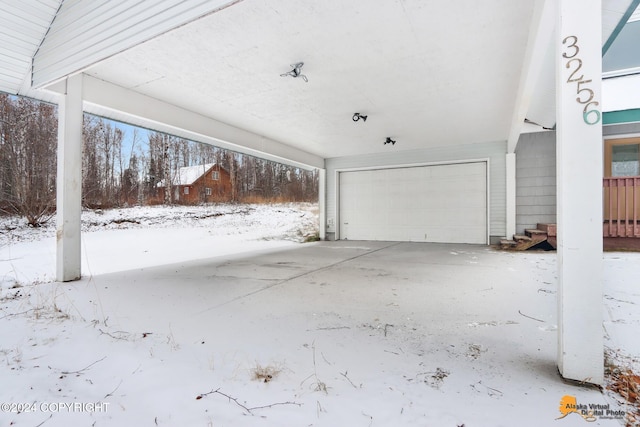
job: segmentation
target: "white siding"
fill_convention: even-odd
[[[446,162],[455,162],[467,160],[489,159],[489,188],[490,204],[489,233],[492,238],[492,244],[498,238],[504,237],[506,230],[506,170],[505,162],[506,148],[506,141],[458,145],[418,150],[400,151],[394,151],[390,149],[388,153],[381,153],[326,159],[327,180],[326,197],[327,215],[327,233],[329,238],[334,237],[335,229],[337,203],[336,170],[378,167],[400,166]]]
[[[59,7],[61,0],[17,0],[0,2],[0,91],[18,95],[23,84],[30,74],[33,56],[40,45]]]
[[[237,0],[101,0],[65,0],[44,42],[34,58],[34,86],[39,87],[85,68],[97,62],[207,14],[214,12],[237,2]]]
[[[516,151],[516,233],[522,234],[527,228],[536,228],[537,223],[556,223],[556,155],[555,132],[540,132],[542,133],[521,134]]]

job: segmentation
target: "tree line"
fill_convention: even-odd
[[[180,168],[215,163],[230,173],[231,189],[227,199],[234,203],[258,202],[316,201],[318,196],[318,170],[309,171],[212,146],[187,140],[168,134],[131,127],[128,134],[119,123],[85,113],[83,125],[82,186],[82,204],[88,208],[110,208],[138,205],[177,203],[173,191],[159,191],[161,186],[171,185]],[[30,99],[0,94],[0,212],[23,215],[31,226],[37,226],[47,221],[55,212],[56,195],[57,131],[57,106]]]

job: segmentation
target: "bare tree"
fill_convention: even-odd
[[[218,198],[226,196],[235,202],[258,201],[297,201],[317,199],[318,172],[304,170],[209,145],[194,142],[158,132],[148,133],[148,141],[139,141],[138,131],[134,128],[131,140],[125,144],[125,134],[117,123],[85,113],[83,128],[82,198],[84,206],[105,208],[140,203],[163,203],[170,204],[174,202],[173,184],[181,166],[214,164],[230,173],[231,189],[229,194],[217,194]],[[56,107],[31,100],[0,94],[0,210],[24,215],[33,226],[37,226],[53,214],[55,207],[55,193],[57,117]],[[164,190],[161,198],[158,192],[159,187]],[[124,147],[130,143],[127,153]]]
[[[57,131],[57,112],[55,106],[22,98],[13,98],[6,95],[0,95],[0,124],[1,128],[0,147],[2,190],[0,206],[3,210],[24,216],[30,225],[36,227],[47,221],[55,212],[56,143]]]
[[[230,197],[232,202],[238,202],[237,185],[237,166],[236,153],[229,151],[227,153],[227,159],[229,166],[229,170],[231,186],[231,193]]]

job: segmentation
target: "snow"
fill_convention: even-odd
[[[1,238],[0,255],[0,403],[29,403],[22,413],[0,411],[0,425],[33,426],[302,426],[580,426],[587,422],[575,413],[557,421],[559,400],[565,395],[575,396],[580,403],[619,405],[612,394],[562,383],[556,372],[555,252],[507,253],[482,246],[405,244],[385,242],[300,242],[317,231],[317,205],[308,204],[136,208],[83,213],[83,280],[64,284],[53,282],[55,231],[51,225],[32,231],[14,219],[0,221]],[[635,366],[640,350],[637,333],[640,316],[640,253],[606,253],[605,262],[604,329],[611,358]],[[620,425],[620,421],[600,418],[590,425]]]
[[[198,207],[182,206],[154,206],[107,210],[85,210],[82,214],[82,264],[83,271],[91,275],[157,265],[255,250],[287,246],[313,235],[318,231],[317,204],[277,204],[271,205],[253,204],[247,205],[219,204]],[[27,226],[25,220],[5,217],[0,225],[0,247],[5,255],[0,257],[4,262],[0,271],[0,286],[16,283],[47,282],[55,280],[55,224],[53,220],[42,228],[34,229]],[[127,256],[122,256],[122,248],[116,246],[126,239]]]

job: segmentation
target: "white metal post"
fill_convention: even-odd
[[[602,36],[601,0],[559,0],[556,52],[557,120],[557,206],[558,240],[557,256],[558,266],[558,364],[561,375],[568,379],[597,384],[603,384],[602,276],[602,168],[601,64]]]
[[[505,161],[506,161],[506,237],[508,239],[512,239],[514,234],[516,233],[516,153],[507,153]]]
[[[319,169],[319,178],[318,176],[319,184],[318,193],[319,215],[319,236],[320,240],[325,240],[326,236],[326,230],[327,226],[326,221],[326,169]]]
[[[58,112],[58,145],[57,168],[57,192],[56,275],[58,281],[70,281],[79,279],[81,275],[81,226],[82,162],[82,140],[83,110],[82,87],[83,83],[82,74],[66,78],[66,90],[60,100]]]

